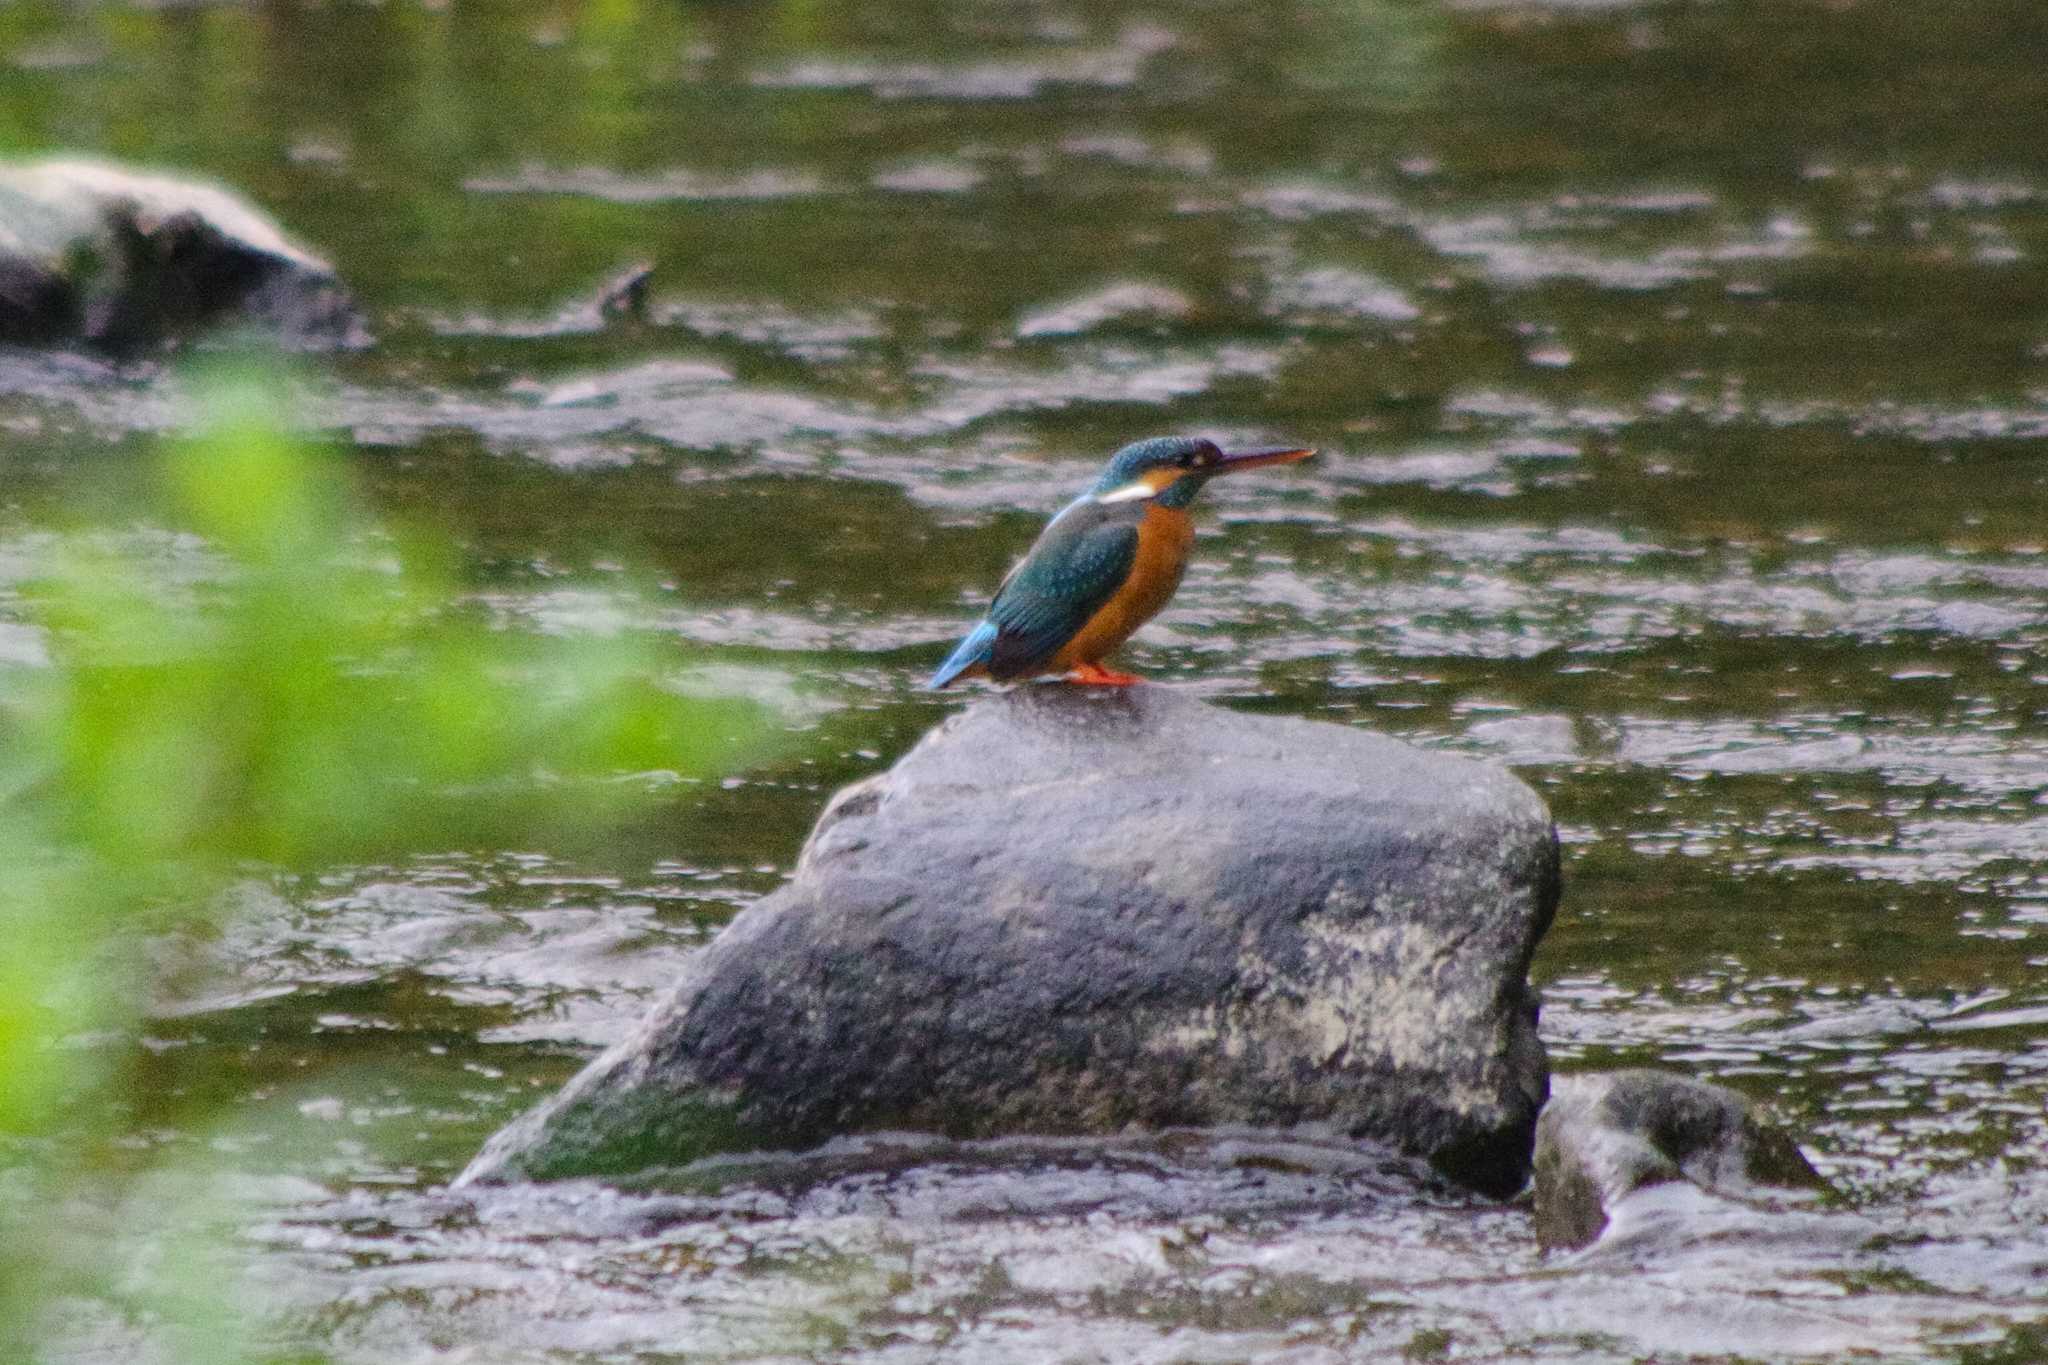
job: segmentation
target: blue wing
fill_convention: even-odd
[[[1005,578],[983,622],[965,637],[927,685],[940,689],[976,665],[985,667],[989,676],[1003,682],[1040,672],[1061,647],[1075,636],[1128,578],[1137,555],[1142,507],[1125,504],[1105,506],[1086,498],[1070,505],[1050,522],[1025,558]]]
[[[990,675],[999,680],[1028,676],[1041,670],[1086,624],[1126,581],[1136,560],[1139,541],[1136,519],[1143,511],[1125,506],[1106,508],[1090,501],[1073,505],[1049,524],[1031,551],[998,591],[986,620],[997,628],[987,663]]]

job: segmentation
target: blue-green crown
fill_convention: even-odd
[[[1129,444],[1116,452],[1090,492],[1099,495],[1129,485],[1149,470],[1171,467],[1197,473],[1220,457],[1219,449],[1213,442],[1200,438],[1180,436],[1150,438]],[[1159,499],[1164,505],[1182,506],[1193,497],[1205,480],[1200,477],[1180,480],[1162,493]]]

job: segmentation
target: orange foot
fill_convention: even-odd
[[[1089,662],[1078,664],[1066,674],[1066,679],[1080,685],[1127,686],[1144,681],[1137,675],[1109,669],[1098,663]]]

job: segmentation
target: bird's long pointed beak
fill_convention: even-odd
[[[1270,465],[1291,463],[1308,458],[1317,452],[1312,448],[1265,447],[1223,453],[1211,472],[1215,474],[1226,474]]]

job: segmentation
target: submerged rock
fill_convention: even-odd
[[[359,313],[329,264],[290,241],[270,218],[220,186],[89,160],[52,160],[0,165],[0,341],[36,345],[84,343],[115,353],[136,353],[227,324],[253,325],[293,348],[326,349],[363,345],[368,338]]]
[[[1759,1118],[1744,1097],[1724,1087],[1650,1069],[1558,1078],[1538,1125],[1535,1161],[1535,1222],[1539,1243],[1547,1249],[1576,1249],[1598,1241],[1628,1199],[1661,1184],[1686,1181],[1713,1195],[1750,1200],[1774,1190],[1817,1191],[1827,1187],[1788,1135]]]
[[[1525,969],[1559,895],[1555,834],[1541,799],[1502,769],[1338,725],[1228,712],[1158,686],[1108,690],[1027,686],[978,702],[931,733],[890,771],[840,791],[819,819],[789,885],[739,915],[641,1025],[545,1103],[492,1138],[463,1181],[627,1174],[730,1149],[808,1147],[837,1134],[907,1128],[960,1136],[1115,1133],[1129,1126],[1316,1125],[1393,1144],[1478,1190],[1504,1195],[1522,1185],[1548,1073]]]

